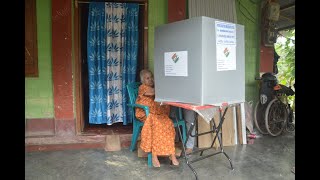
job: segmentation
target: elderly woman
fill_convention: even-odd
[[[148,152],[152,152],[152,163],[154,167],[160,167],[160,163],[157,156],[166,156],[168,155],[171,160],[171,164],[178,166],[180,162],[176,159],[175,152],[175,142],[174,144],[175,136],[175,131],[174,126],[172,121],[169,117],[170,110],[170,106],[166,105],[161,105],[157,102],[154,101],[155,96],[153,76],[151,71],[147,70],[142,70],[140,73],[140,77],[142,84],[139,88],[138,95],[136,102],[138,104],[145,105],[149,107],[149,114],[147,117],[144,111],[140,108],[136,108],[136,116],[140,121],[145,122],[141,132],[141,142],[140,147],[143,151]]]

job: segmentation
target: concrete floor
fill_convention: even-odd
[[[130,152],[127,148],[117,152],[107,152],[101,149],[91,149],[89,150],[74,150],[25,153],[25,180],[32,180],[36,179],[65,180],[135,180],[154,179],[158,180],[177,179],[190,180],[195,178],[194,174],[186,164],[184,159],[180,159],[180,167],[171,167],[167,158],[160,158],[161,168],[147,168],[147,158],[138,158],[136,152]],[[277,137],[264,136],[255,140],[253,144],[224,147],[225,151],[230,157],[234,167],[233,172],[230,168],[229,162],[223,154],[216,155],[191,164],[195,169],[198,175],[199,180],[215,179],[222,180],[288,180],[295,179],[295,174],[291,172],[292,167],[295,166],[295,135],[287,133]],[[197,156],[197,153],[191,156]]]

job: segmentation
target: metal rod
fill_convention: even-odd
[[[197,134],[193,134],[195,135],[190,134],[191,137],[196,137],[207,134],[214,132],[216,131],[214,130],[210,130],[212,131],[208,131],[203,133]]]
[[[228,107],[225,108],[227,109],[225,109],[223,114],[221,117],[221,109],[219,109],[219,113],[220,121],[217,128],[216,129],[216,125],[214,121],[213,122],[213,129],[216,130],[216,133],[212,143],[210,147],[212,148],[217,138],[218,138],[219,143],[220,145],[220,149],[223,150],[222,137],[221,133],[220,132],[220,131],[222,127],[222,125],[224,121],[226,112],[228,109]],[[200,156],[202,156],[203,152],[202,153],[201,151]]]
[[[226,113],[228,109],[228,106],[224,111],[222,116],[221,108],[220,106],[219,113],[220,120],[218,125],[217,127],[213,119],[213,125],[212,130],[204,133],[198,134],[198,131],[196,134],[192,135],[192,130],[197,123],[197,119],[194,119],[193,122],[187,133],[187,135],[186,140],[189,136],[196,137],[209,133],[213,133],[214,132],[216,133],[213,141],[210,147],[202,149],[197,150],[190,153],[191,154],[198,153],[196,152],[201,152],[200,157],[197,158],[189,161],[189,158],[185,151],[185,148],[186,142],[182,143],[182,152],[183,156],[179,156],[184,158],[185,159],[187,164],[194,174],[196,178],[196,180],[198,180],[197,174],[195,170],[191,165],[193,163],[212,156],[223,153],[228,160],[230,164],[232,170],[234,170],[231,159],[229,157],[224,151],[223,146],[221,132],[223,121],[224,123]],[[205,156],[202,156],[203,152],[206,150],[212,149],[214,143],[216,139],[218,139],[220,148],[220,151],[215,153],[210,154]],[[180,139],[182,139],[182,135],[179,127],[178,129]],[[177,124],[178,122],[178,118],[176,117],[175,119]],[[179,112],[182,110],[179,106]],[[179,116],[181,115],[180,113]]]
[[[206,158],[219,154],[224,152],[221,151],[216,153],[215,153],[204,156],[202,156],[196,159],[190,161],[190,163],[193,163]]]
[[[178,118],[176,115],[175,119],[178,126],[177,126],[180,138],[182,141],[182,147],[183,145],[182,153],[185,155],[183,156],[185,159],[187,164],[194,174],[196,178],[196,180],[198,180],[197,174],[196,172],[189,162],[185,149],[185,145],[187,141],[183,142],[183,140],[180,128],[178,124]],[[179,117],[181,120],[182,111],[180,107],[178,109],[179,113]],[[188,134],[190,133],[191,135],[191,131],[189,130]],[[188,139],[188,135],[187,137],[186,141]],[[192,127],[195,125],[191,125]]]
[[[198,152],[202,152],[213,148],[211,147],[206,147],[208,148],[203,148],[196,150],[195,150],[189,154],[194,154]]]
[[[223,151],[222,153],[226,156],[229,161],[231,168],[231,170],[234,170],[231,159],[230,159],[228,155]]]

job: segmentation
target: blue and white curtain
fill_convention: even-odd
[[[138,39],[138,4],[120,3],[109,3],[93,2],[89,4],[88,31],[88,41],[87,45],[88,55],[89,85],[89,96],[90,100],[89,109],[89,123],[94,124],[104,124],[111,125],[114,123],[121,122],[125,125],[131,122],[131,118],[127,111],[126,105],[128,102],[127,97],[126,84],[135,81],[137,65]],[[137,17],[132,17],[134,15]]]
[[[139,5],[137,4],[128,3],[127,6],[127,12],[125,16],[126,22],[126,31],[125,36],[126,42],[124,45],[124,60],[122,64],[122,90],[123,92],[127,92],[126,87],[126,85],[130,83],[135,81],[137,68],[138,46],[138,23]],[[123,124],[127,126],[127,123],[132,123],[132,113],[129,111],[132,111],[132,108],[128,108],[126,105],[129,101],[127,93],[123,93],[123,99],[122,104],[124,112],[124,119]]]

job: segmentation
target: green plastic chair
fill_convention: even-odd
[[[134,82],[127,85],[127,89],[129,97],[129,102],[131,103],[127,104],[127,105],[132,108],[131,110],[132,116],[133,130],[132,139],[130,147],[130,151],[134,151],[136,148],[137,140],[140,134],[142,127],[144,123],[138,120],[135,116],[135,108],[137,107],[142,108],[145,112],[147,117],[149,114],[149,107],[144,105],[136,104],[136,99],[138,94],[139,86],[142,84],[139,82]],[[182,112],[181,108],[176,108],[176,117],[178,117],[178,124],[174,119],[174,127],[181,127],[182,129],[182,135],[183,143],[185,143],[186,139],[186,125],[184,120],[182,117]],[[148,167],[152,167],[152,154],[148,152]]]

